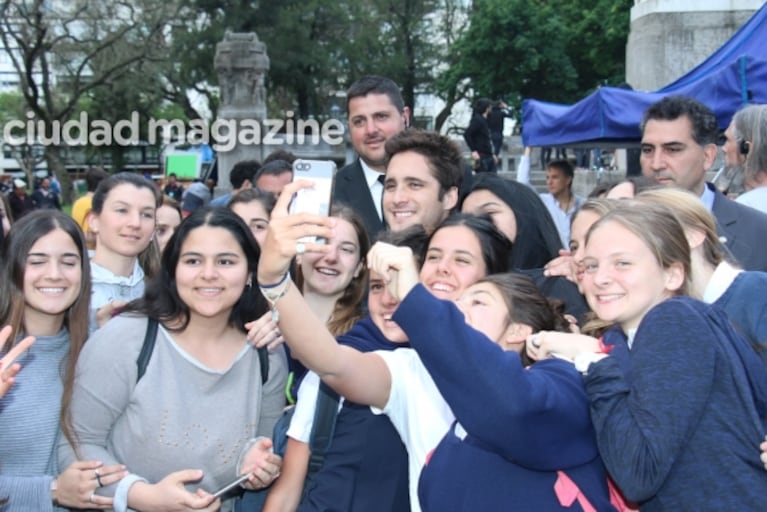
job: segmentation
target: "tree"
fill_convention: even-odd
[[[223,39],[225,29],[237,32],[255,32],[266,44],[271,63],[267,79],[270,107],[279,110],[297,110],[296,117],[307,118],[327,115],[336,93],[364,74],[383,74],[401,84],[407,104],[413,107],[415,93],[431,87],[441,43],[433,35],[434,14],[439,4],[438,0],[388,0],[384,2],[369,0],[285,0],[281,2],[250,2],[242,0],[196,0],[186,7],[193,12],[194,23],[188,23],[173,34],[174,54],[180,57],[165,74],[167,98],[184,105],[186,90],[193,89],[207,97],[214,116],[218,98],[211,85],[218,83],[212,64],[216,43]]]
[[[27,142],[12,145],[3,140],[3,153],[8,154],[18,163],[19,167],[25,174],[27,181],[30,185],[34,183],[34,171],[38,164],[44,161],[44,152],[38,147]],[[0,93],[0,123],[4,124],[13,121],[26,121],[25,112],[26,111],[24,98],[20,93],[14,92]]]
[[[622,0],[618,2],[575,0],[474,0],[469,27],[452,48],[456,63],[445,78],[443,88],[469,79],[476,96],[503,97],[520,111],[521,99],[531,97],[547,101],[569,103],[575,101],[601,84],[623,82],[624,54],[629,25],[630,0]]]
[[[563,22],[570,25],[564,35],[566,47],[577,73],[576,97],[572,101],[579,99],[601,85],[617,85],[625,81],[625,52],[630,26],[630,10],[634,3],[634,0],[555,0],[554,7],[561,15]]]
[[[461,56],[455,44],[463,35],[468,28],[469,22],[469,12],[466,3],[453,0],[441,0],[439,22],[437,32],[445,43],[440,59],[442,66],[435,79],[434,91],[444,100],[445,105],[435,118],[435,131],[441,132],[444,124],[451,114],[454,106],[459,102],[469,97],[471,90],[471,82],[464,76],[460,66]]]
[[[37,136],[46,143],[54,141],[58,127],[73,116],[81,99],[99,89],[124,79],[129,71],[142,62],[160,61],[166,58],[166,28],[176,19],[179,8],[177,2],[162,0],[74,0],[67,2],[51,2],[44,0],[3,0],[0,4],[0,41],[20,79],[21,91],[27,106],[37,120],[43,122],[44,132]],[[46,146],[46,159],[49,167],[61,180],[65,195],[70,193],[70,182],[63,165],[60,146],[52,142]]]
[[[4,92],[0,94],[0,123],[4,124],[10,121],[24,119],[25,107],[25,102],[23,96],[17,92]]]

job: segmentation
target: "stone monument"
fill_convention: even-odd
[[[218,139],[221,147],[217,150],[218,170],[218,190],[230,190],[229,174],[233,165],[242,160],[262,160],[271,150],[255,142],[253,125],[257,123],[263,132],[263,120],[267,117],[265,77],[270,65],[266,47],[254,32],[246,33],[236,33],[227,31],[222,42],[217,44],[214,65],[218,76],[221,101],[216,122],[221,127],[235,127],[236,134],[225,128],[220,128],[213,135],[222,134]],[[238,137],[241,131],[251,134],[247,137]],[[226,144],[220,144],[221,139],[226,139]],[[264,133],[260,133],[259,141],[264,137]]]
[[[763,4],[765,0],[710,0],[695,2],[688,0],[635,0],[631,12],[630,31],[627,43],[626,58],[626,80],[636,90],[653,91],[671,83],[698,65],[730,38]]]

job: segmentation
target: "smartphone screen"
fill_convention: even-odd
[[[305,212],[328,216],[330,213],[336,165],[331,161],[298,159],[293,164],[293,181],[301,179],[312,181],[315,187],[309,189],[301,189],[295,194],[289,207],[289,214]],[[306,242],[316,242],[315,237],[305,237],[299,241]]]
[[[248,480],[250,473],[245,474],[240,476],[236,479],[230,482],[223,487],[216,491],[213,496],[217,498],[225,494],[232,489],[236,487],[242,483]]]

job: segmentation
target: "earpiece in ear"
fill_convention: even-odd
[[[750,142],[741,139],[740,141],[739,139],[739,150],[741,154],[746,155],[749,153],[750,146]]]

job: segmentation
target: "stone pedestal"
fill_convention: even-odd
[[[219,140],[226,139],[226,144],[219,143],[217,154],[218,162],[218,190],[225,191],[230,189],[229,174],[232,167],[238,162],[244,160],[262,160],[272,150],[259,143],[266,136],[263,121],[266,117],[266,99],[265,76],[269,68],[269,61],[266,46],[255,33],[240,33],[226,32],[223,41],[217,44],[214,65],[218,76],[221,102],[218,112],[217,122],[219,126],[218,133],[222,134]],[[254,127],[257,124],[261,132],[257,139]],[[235,134],[230,131],[228,127],[234,127]]]
[[[665,86],[682,76],[704,60],[730,38],[763,4],[763,0],[708,0],[704,2],[694,2],[687,0],[636,0],[631,12],[631,24],[626,53],[626,81],[636,90],[653,91]]]

